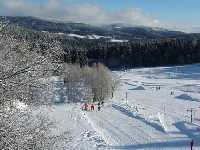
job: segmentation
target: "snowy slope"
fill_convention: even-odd
[[[69,149],[81,149],[85,150],[102,149],[148,149],[152,150],[156,149],[167,150],[188,150],[191,139],[194,139],[195,150],[200,149],[200,83],[200,64],[193,65],[172,67],[144,68],[132,69],[125,72],[119,71],[113,72],[120,77],[120,83],[112,99],[108,100],[102,108],[100,112],[96,110],[92,112],[90,111],[82,111],[80,108],[80,104],[61,104],[53,106],[51,109],[45,109],[49,115],[51,119],[57,122],[57,129],[51,132],[54,134],[60,134],[66,131],[70,132],[72,136],[72,140],[69,144]],[[193,111],[193,122],[190,124],[190,111],[191,107]],[[191,97],[186,99],[187,96]]]
[[[189,139],[194,138],[196,142],[198,142],[200,137],[198,128],[200,124],[199,120],[200,112],[199,103],[200,105],[200,88],[199,90],[200,82],[200,64],[172,67],[146,68],[134,69],[125,72],[116,72],[121,78],[121,84],[119,87],[114,99],[119,102],[120,99],[121,103],[128,103],[129,107],[138,109],[132,111],[137,113],[139,116],[148,122],[159,125],[163,129],[165,133],[168,137],[166,138],[168,142],[165,142],[161,144],[167,145],[171,145],[174,138],[183,144],[174,146],[163,146],[163,148],[167,148],[170,149],[178,147],[179,150],[181,146],[186,147],[187,144],[182,143],[183,139]],[[190,124],[190,113],[188,110],[193,109],[193,124]],[[192,98],[187,100],[178,98],[177,97],[184,94]],[[146,90],[137,90],[137,87],[142,87]],[[126,102],[125,93],[127,92],[128,97]],[[160,90],[156,90],[156,86],[161,88]],[[174,95],[170,95],[173,90]],[[199,146],[199,143],[195,144]],[[162,135],[161,137],[165,139]],[[188,143],[189,141],[185,142]]]

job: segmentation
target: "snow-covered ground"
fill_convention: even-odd
[[[102,39],[100,38],[106,39],[110,39],[109,41],[113,43],[121,43],[128,42],[128,40],[114,39],[111,38],[113,37],[107,36],[102,36],[93,34],[91,35],[83,35],[75,34],[69,33],[71,34],[67,34],[67,36],[72,37],[83,39],[91,39],[89,40],[96,39]],[[62,33],[57,33],[60,34]]]
[[[110,42],[115,43],[121,43],[128,42],[128,40],[123,40],[115,39],[111,39]]]
[[[200,68],[200,64],[172,67],[142,68],[127,70],[126,72],[120,71],[113,72],[118,75],[120,79],[120,83],[114,94],[114,97],[106,102],[100,111],[82,111],[80,108],[80,104],[63,104],[55,105],[49,109],[45,109],[45,113],[49,114],[50,118],[56,122],[57,128],[51,134],[59,134],[70,131],[71,135],[71,142],[69,142],[69,149],[79,150],[110,149],[143,149],[152,150],[156,149],[167,150],[188,150],[189,149],[191,139],[194,139],[194,149],[196,150],[200,149]],[[192,124],[190,121],[191,110],[192,108],[193,117]]]
[[[72,34],[67,34],[68,36],[73,37],[84,39],[84,38],[87,39],[99,39],[104,38],[105,39],[109,39],[112,37],[108,36],[102,36],[93,34],[91,35],[84,35],[74,34],[70,33]]]

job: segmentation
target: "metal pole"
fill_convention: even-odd
[[[114,96],[114,87],[112,85],[112,99]]]
[[[128,97],[128,93],[126,91],[126,105],[128,105],[127,99]]]
[[[190,120],[192,124],[193,121],[193,109],[191,107],[190,109],[186,110],[190,112]]]
[[[164,117],[166,115],[165,104],[163,104],[164,112]]]
[[[101,86],[101,102],[103,98],[102,88]]]

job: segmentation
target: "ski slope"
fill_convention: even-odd
[[[194,139],[194,149],[196,150],[200,149],[200,77],[200,64],[193,65],[170,67],[144,68],[133,69],[125,71],[117,71],[113,72],[119,77],[120,82],[113,98],[108,100],[102,108],[101,111],[82,111],[80,108],[80,104],[62,104],[53,106],[51,109],[45,109],[52,120],[56,121],[57,129],[51,133],[53,134],[60,134],[68,131],[71,133],[72,139],[69,143],[69,149],[79,150],[108,149],[137,149],[152,150],[156,149],[167,150],[186,150],[190,149],[190,143],[191,139]],[[190,111],[192,109],[192,122],[191,124]],[[155,88],[160,86],[160,90]]]

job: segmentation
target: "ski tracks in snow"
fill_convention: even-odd
[[[84,112],[83,114],[87,120],[88,122],[92,127],[104,140],[109,146],[114,146],[131,145],[144,144],[151,143],[153,137],[145,131],[143,130],[144,124],[141,123],[140,120],[125,115],[114,108],[110,106],[111,107],[103,107],[103,109],[99,112]]]
[[[50,110],[46,110],[46,113],[48,113],[49,117],[56,122],[56,127],[53,131],[52,129],[52,134],[60,135],[61,134],[65,132],[70,132],[71,139],[67,146],[69,150],[104,150],[106,145],[105,141],[99,135],[88,122],[84,115],[82,111],[80,110],[79,105],[72,105],[66,104],[64,105],[58,105],[53,108]]]

